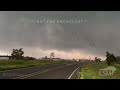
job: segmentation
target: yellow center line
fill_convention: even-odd
[[[51,69],[47,69],[40,71],[39,71],[32,73],[24,75],[14,78],[12,79],[23,79],[31,77],[36,75],[50,71],[55,69],[67,66],[72,65],[74,64],[68,64],[68,65],[57,67]]]

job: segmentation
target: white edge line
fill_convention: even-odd
[[[77,70],[82,66],[80,66],[76,68],[69,77],[68,79],[72,79],[71,78],[76,71]]]

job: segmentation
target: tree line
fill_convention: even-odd
[[[21,49],[13,49],[11,55],[11,59],[22,60],[36,60],[36,58],[35,57],[23,56],[24,54],[23,48],[19,48]],[[120,56],[116,56],[112,53],[109,53],[107,50],[106,55],[106,63],[109,65],[111,65],[115,63],[119,63],[120,65]],[[96,56],[94,61],[97,62],[101,62],[101,59],[97,57]],[[50,58],[53,58],[54,57],[54,53],[51,53],[50,56]]]
[[[120,64],[120,56],[115,56],[114,54],[107,51],[106,54],[106,60],[105,61],[109,66],[115,64],[116,63]],[[95,60],[93,61],[97,62],[101,62],[101,59],[96,57],[95,56]]]
[[[115,63],[119,63],[120,65],[120,56],[116,56],[112,53],[106,52],[106,63],[109,65],[113,65]]]
[[[23,56],[24,54],[23,48],[19,48],[21,49],[13,49],[11,55],[11,59],[20,60],[36,60],[36,58],[35,57]]]

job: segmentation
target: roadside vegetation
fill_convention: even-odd
[[[22,68],[28,67],[39,66],[44,66],[52,64],[52,65],[55,64],[62,64],[60,65],[65,64],[74,63],[70,61],[60,61],[46,60],[26,60],[28,61],[24,60],[0,60],[0,71],[13,69]]]
[[[10,59],[8,60],[0,60],[0,71],[13,69],[22,68],[30,67],[37,66],[44,66],[52,64],[52,65],[55,64],[67,64],[75,62],[74,61],[70,61],[60,60],[56,61],[52,60],[54,53],[50,54],[51,58],[52,59],[47,60],[45,59],[39,60],[41,59],[36,59],[35,57],[23,56],[24,54],[23,48],[19,48],[21,49],[13,49],[11,55]]]
[[[104,61],[100,61],[100,58],[99,61],[96,57],[94,61],[87,64],[82,67],[78,75],[78,79],[120,79],[120,57],[118,56],[113,55],[115,54],[111,54],[108,52],[106,52],[106,60]],[[114,67],[116,69],[114,73],[110,75],[110,73],[107,75],[106,73],[111,71],[105,71],[104,70],[108,69],[106,68],[108,67]],[[103,72],[103,75],[100,74]],[[102,69],[103,71],[99,71]]]

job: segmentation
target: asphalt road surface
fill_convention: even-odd
[[[4,71],[0,71],[0,79],[76,79],[77,75],[77,73],[82,65],[84,64],[82,63],[74,63],[72,64],[56,65],[50,65],[42,67],[40,66],[33,67],[23,68],[11,70]]]

